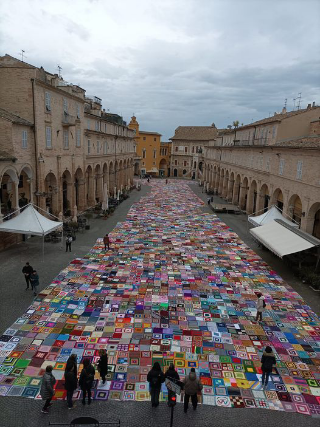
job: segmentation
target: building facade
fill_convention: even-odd
[[[288,113],[288,117],[283,117],[276,124],[276,133],[274,139],[268,136],[272,130],[267,132],[267,142],[261,130],[266,122],[256,124],[256,135],[263,135],[262,139],[252,139],[248,136],[242,139],[239,131],[237,138],[232,130],[233,140],[229,142],[230,131],[222,131],[214,142],[204,148],[204,184],[206,189],[212,191],[238,206],[249,214],[256,213],[261,213],[273,205],[277,205],[285,214],[300,224],[301,229],[319,238],[320,234],[320,127],[319,113],[320,108],[315,106],[309,106],[306,110]],[[288,136],[292,133],[292,129],[299,133],[296,137]],[[240,131],[249,132],[246,126],[242,126]],[[284,137],[283,141],[278,139]]]
[[[170,150],[167,143],[163,144],[161,141],[161,134],[154,132],[149,132],[140,130],[140,126],[135,116],[133,116],[128,126],[131,129],[135,132],[135,141],[137,145],[137,155],[140,159],[140,171],[136,171],[142,175],[150,175],[158,177],[163,177],[168,176],[168,169]]]
[[[205,146],[216,139],[218,131],[214,124],[211,126],[179,126],[175,131],[175,135],[170,140],[172,141],[170,165],[171,176],[176,177],[181,177],[195,179],[202,179],[203,173],[203,150]]]
[[[74,216],[79,212],[100,202],[108,195],[112,195],[132,185],[135,152],[134,133],[119,116],[102,111],[101,99],[94,97],[87,97],[84,89],[66,82],[59,76],[20,61],[8,55],[0,57],[0,107],[11,116],[12,127],[17,128],[18,134],[11,138],[2,137],[0,149],[7,155],[11,155],[17,159],[14,163],[3,160],[0,164],[1,202],[2,216],[8,209],[7,199],[12,198],[15,208],[22,192],[27,200],[58,216]],[[26,175],[28,185],[17,191],[12,183],[21,181],[21,175]],[[2,117],[0,123],[1,129],[9,126],[9,120]],[[27,143],[21,135],[25,131],[27,132]],[[25,124],[17,123],[18,119],[24,120]],[[19,149],[14,148],[20,143]]]

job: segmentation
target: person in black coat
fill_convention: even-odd
[[[103,384],[105,384],[106,378],[105,378],[108,372],[108,357],[105,349],[101,349],[99,350],[100,358],[98,362],[98,370],[100,374]]]
[[[85,402],[86,394],[88,394],[88,404],[91,404],[91,391],[93,384],[95,374],[95,370],[88,359],[84,359],[83,364],[83,368],[81,372],[79,381],[79,385],[81,388],[83,393],[82,404],[85,405]]]
[[[75,376],[77,377],[77,355],[75,354],[71,354],[68,359],[66,365],[67,366],[71,364],[72,366],[73,364]],[[66,374],[66,371],[65,372]]]
[[[267,346],[262,356],[261,361],[262,364],[261,368],[263,373],[262,374],[262,386],[266,388],[268,383],[269,375],[271,374],[273,367],[273,365],[276,365],[276,360],[274,355],[270,346]]]
[[[155,362],[152,369],[149,372],[147,376],[147,380],[149,383],[151,398],[152,407],[157,407],[159,404],[159,397],[161,389],[161,384],[165,381],[165,377],[158,362]]]
[[[28,263],[30,262],[26,262],[26,265],[23,267],[22,272],[24,274],[26,282],[27,285],[26,290],[29,289],[30,279],[30,277],[33,271],[33,267]]]
[[[180,385],[179,382],[180,382],[180,378],[178,373],[175,369],[173,364],[171,363],[168,369],[165,374],[165,379],[168,379],[176,384]],[[170,400],[171,396],[175,395],[175,394],[172,390],[168,389],[168,403]]]
[[[68,408],[71,409],[73,408],[73,402],[72,400],[73,394],[77,387],[77,376],[75,370],[74,365],[71,360],[71,362],[67,363],[65,373],[65,388],[67,391],[67,400]]]

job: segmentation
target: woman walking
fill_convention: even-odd
[[[151,398],[152,407],[157,407],[159,404],[159,397],[161,389],[161,384],[165,381],[165,377],[158,362],[155,362],[152,369],[149,372],[147,376],[147,380],[149,383]]]
[[[42,413],[48,414],[48,408],[52,405],[51,401],[54,395],[54,387],[56,380],[52,373],[53,367],[50,365],[46,367],[46,370],[43,376],[42,381],[40,392],[40,394],[45,403],[42,409]]]
[[[73,394],[77,387],[77,377],[74,365],[71,360],[71,362],[67,363],[65,373],[65,388],[67,391],[67,399],[68,409],[73,409],[73,402],[72,400]]]

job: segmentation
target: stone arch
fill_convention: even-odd
[[[244,177],[241,184],[240,189],[239,205],[242,210],[246,211],[247,206],[248,192],[249,189],[248,184],[248,178],[246,177]]]
[[[63,215],[66,216],[70,216],[71,214],[71,209],[73,208],[72,197],[72,184],[73,186],[72,177],[70,171],[66,169],[63,173],[62,176],[62,207]]]
[[[139,162],[135,162],[134,167],[134,174],[135,176],[139,176],[140,172]]]
[[[163,177],[167,176],[167,163],[166,159],[162,158],[160,161],[159,166],[159,176],[163,176]]]
[[[241,178],[240,174],[237,174],[237,175],[234,182],[233,195],[232,202],[235,204],[239,205],[240,203],[240,196],[241,182]]]
[[[306,231],[310,234],[311,234],[317,238],[320,239],[320,202],[315,202],[310,208],[307,215],[306,222]]]
[[[178,172],[176,168],[173,170],[174,177],[177,177],[178,176]]]
[[[231,171],[229,176],[229,180],[227,188],[227,192],[226,197],[228,201],[232,201],[233,199],[234,180],[234,173],[235,172]]]
[[[109,165],[109,183],[110,189],[109,191],[111,195],[114,195],[115,181],[114,165],[112,161],[111,161]]]
[[[85,176],[86,184],[86,196],[87,206],[90,207],[94,206],[95,202],[94,187],[94,183],[93,170],[91,165],[88,165],[87,169],[86,170],[86,178]]]
[[[60,215],[59,214],[59,210],[58,191],[59,193],[58,186],[58,181],[54,173],[53,172],[49,172],[46,176],[44,181],[45,187],[46,198],[45,202],[46,206],[46,210],[50,213],[56,216]]]
[[[302,212],[303,212],[301,199],[298,194],[294,194],[290,197],[288,205],[288,215],[295,221],[299,224],[301,224]]]
[[[18,188],[19,182],[18,173],[14,167],[6,167],[2,172],[0,179],[0,218],[9,214],[15,210],[19,209],[19,203]]]
[[[267,211],[269,207],[270,198],[268,185],[267,184],[263,184],[260,189],[259,193],[259,197],[257,211],[258,212],[262,213],[261,214]]]
[[[257,194],[258,196],[257,189],[257,183],[255,180],[251,180],[253,181],[251,182],[248,195],[247,208],[246,210],[248,214],[255,213],[257,212]]]
[[[94,169],[94,192],[95,202],[97,203],[102,202],[103,188],[103,176],[100,164],[96,164],[95,168]]]
[[[20,169],[19,178],[18,192],[19,194],[19,207],[21,208],[28,204],[29,202],[33,203],[33,172],[31,166],[27,164]]]
[[[182,169],[184,170],[182,172],[182,173],[184,177],[187,172],[186,169]]]
[[[277,188],[273,193],[271,197],[271,199],[270,206],[275,205],[282,211],[283,211],[284,203],[284,199],[282,190],[279,188]]]
[[[79,166],[76,170],[74,178],[75,194],[75,206],[76,204],[78,210],[81,211],[85,209],[85,183],[84,174],[82,170]]]

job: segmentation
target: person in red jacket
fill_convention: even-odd
[[[108,233],[104,236],[103,240],[105,248],[105,252],[106,250],[107,246],[109,251],[110,247],[110,239],[108,235]]]

